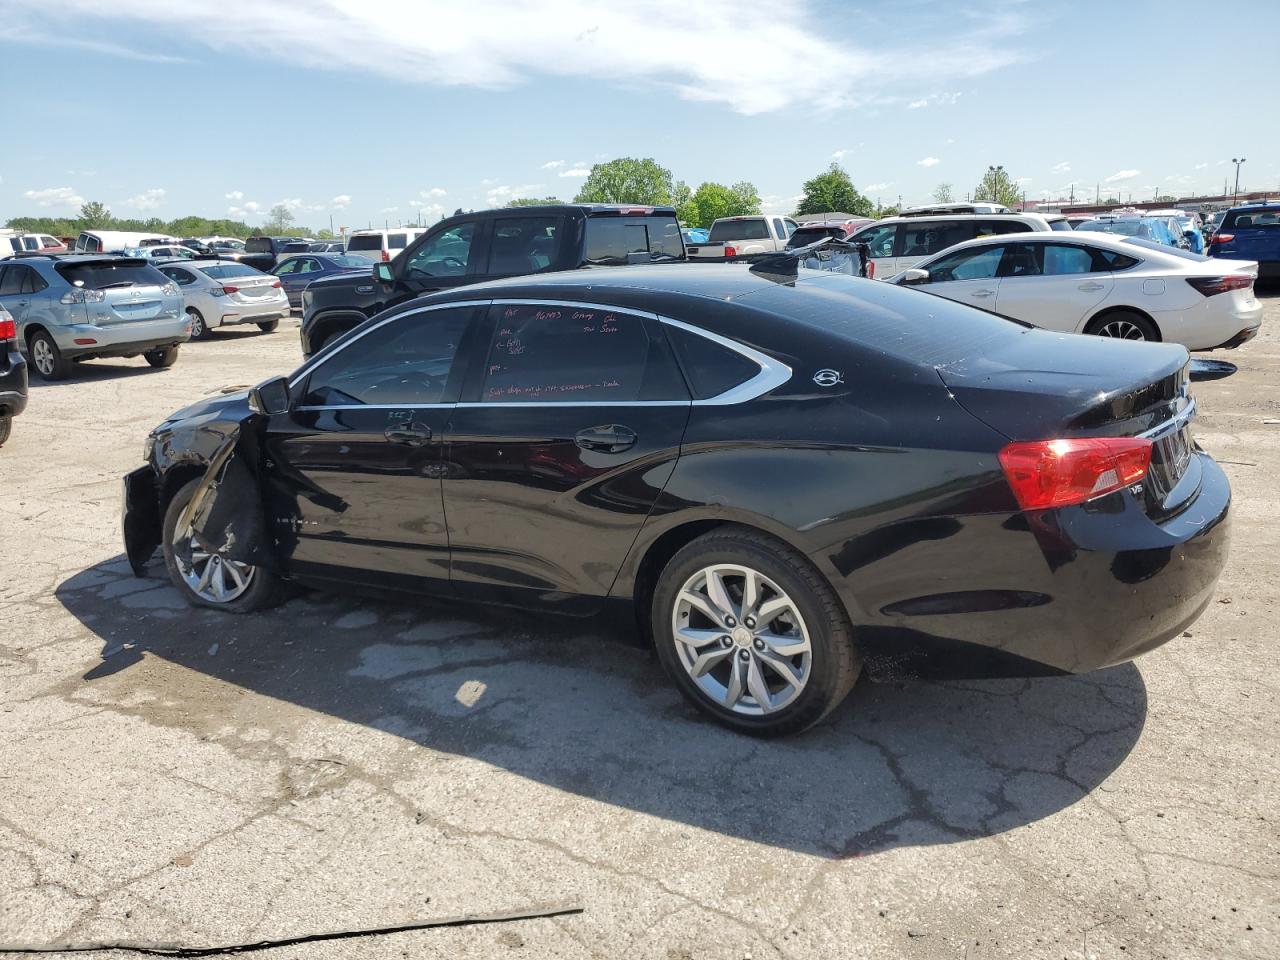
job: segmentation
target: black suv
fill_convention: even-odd
[[[309,242],[296,237],[283,237],[257,236],[246,239],[244,253],[238,258],[241,263],[264,272],[269,272],[278,264],[279,260],[287,255],[307,252],[310,246]]]
[[[26,362],[19,350],[15,321],[4,308],[0,305],[0,446],[8,439],[11,429],[12,418],[25,410],[28,397],[28,382]]]
[[[371,264],[370,274],[347,274],[316,280],[303,291],[302,352],[306,357],[384,309],[427,293],[500,278],[584,267],[679,261],[687,259],[675,212],[672,207],[581,204],[495,209],[460,215],[441,221],[388,263]]]

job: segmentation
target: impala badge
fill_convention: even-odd
[[[843,383],[843,378],[840,372],[829,368],[825,368],[816,372],[812,378],[814,383],[822,387],[833,387]]]

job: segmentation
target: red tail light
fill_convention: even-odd
[[[867,268],[867,278],[871,279],[875,279],[875,272],[876,268],[873,260],[868,260],[866,270]]]
[[[223,286],[222,289],[225,294],[234,294],[238,292],[240,288],[233,286]]]
[[[726,257],[733,257],[737,255],[736,248],[731,246],[724,246],[724,253]]]
[[[1134,437],[1107,437],[1103,438],[1078,438],[1010,443],[999,452],[999,459],[1014,495],[1023,510],[1037,510],[1073,505],[1105,495],[1140,481],[1147,474],[1154,444],[1149,439]]]
[[[274,282],[270,285],[274,288],[282,288],[282,282],[278,280]]]
[[[1218,244],[1230,242],[1234,239],[1234,234],[1228,233],[1219,233],[1214,234],[1211,239],[1211,244]]]
[[[389,262],[391,258],[387,250],[383,250],[381,253],[381,258],[383,262]]]
[[[0,318],[0,342],[16,339],[16,322],[11,318],[6,316],[5,318]]]
[[[1252,287],[1255,278],[1245,275],[1229,275],[1220,277],[1186,278],[1188,284],[1207,297],[1233,290],[1246,289]]]

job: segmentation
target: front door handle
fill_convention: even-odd
[[[413,423],[397,424],[387,427],[384,431],[384,436],[388,441],[405,444],[411,446],[423,446],[430,442],[433,434],[429,426],[414,422]]]
[[[979,290],[971,293],[970,296],[974,298],[987,298],[995,295],[993,290]]]
[[[575,441],[581,449],[598,452],[619,453],[633,446],[638,440],[637,434],[626,426],[615,424],[607,424],[584,429],[576,434]]]

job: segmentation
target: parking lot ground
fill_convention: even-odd
[[[154,372],[140,360],[86,364],[74,382],[36,386],[0,462],[0,942],[152,940],[199,946],[578,900],[580,916],[297,945],[263,955],[275,958],[525,957],[732,958],[1277,958],[1280,954],[1280,796],[1277,759],[1280,584],[1280,298],[1271,296],[1261,337],[1227,356],[1240,370],[1228,379],[1196,385],[1199,441],[1223,463],[1235,487],[1233,551],[1216,600],[1188,633],[1136,662],[1075,679],[868,683],[817,730],[798,738],[759,743],[706,723],[682,702],[651,657],[595,624],[452,606],[413,606],[307,594],[266,615],[238,618],[186,608],[153,561],[147,580],[131,577],[118,535],[120,476],[140,463],[144,434],[175,408],[228,384],[248,384],[297,365],[296,321],[269,335],[236,331],[184,348],[175,368]]]

